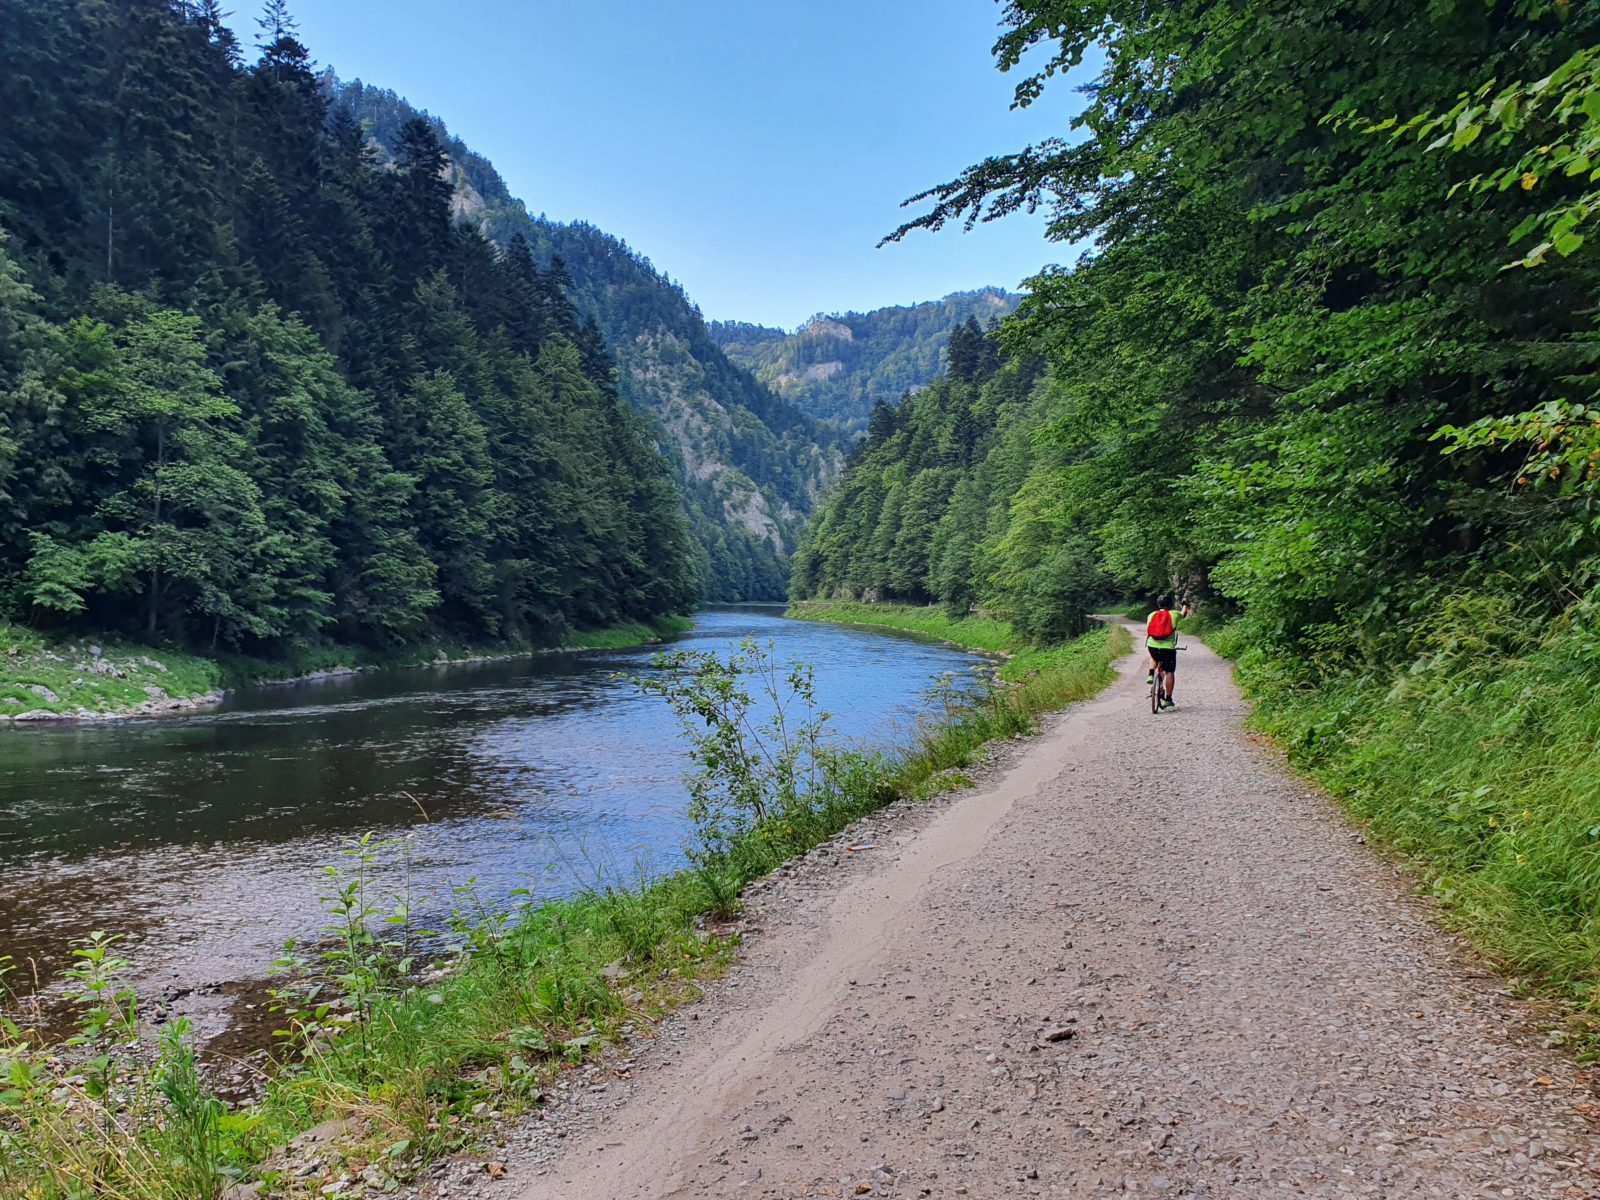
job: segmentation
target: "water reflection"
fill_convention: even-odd
[[[436,911],[448,902],[451,886],[472,877],[491,902],[522,886],[544,896],[677,865],[685,836],[682,747],[665,703],[640,694],[617,674],[646,670],[654,650],[642,648],[348,677],[312,684],[256,690],[209,714],[112,724],[0,730],[0,952],[58,966],[65,946],[94,928],[127,932],[140,968],[157,984],[188,987],[257,974],[286,936],[315,928],[321,865],[351,836],[366,830],[409,835],[409,883]],[[748,606],[705,611],[678,644],[718,650],[746,636],[774,640],[780,656],[814,663],[819,697],[841,735],[879,745],[895,738],[929,706],[922,692],[941,673],[975,663],[960,651],[883,633],[790,621],[777,608]]]

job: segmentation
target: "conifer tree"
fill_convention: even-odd
[[[12,0],[0,5],[0,99],[17,118],[0,123],[0,617],[268,653],[326,636],[384,646],[435,636],[558,640],[575,627],[684,609],[696,594],[695,566],[663,455],[619,395],[615,361],[593,316],[580,320],[564,264],[541,270],[525,240],[505,249],[452,220],[450,162],[435,126],[420,117],[397,129],[392,169],[350,112],[333,113],[284,0],[267,4],[255,62],[247,66],[215,0],[126,0],[113,6]]]

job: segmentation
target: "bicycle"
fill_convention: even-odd
[[[1164,692],[1169,691],[1175,672],[1159,667],[1152,669],[1149,690],[1152,714],[1159,714],[1163,707],[1161,702]],[[1177,602],[1185,617],[1192,611],[1192,605],[1179,585],[1179,577],[1175,574],[1172,579],[1172,591],[1167,595],[1183,597]],[[1173,660],[1175,669],[1177,651],[1188,648],[1176,645],[1177,631],[1175,625],[1172,633],[1174,644],[1173,648],[1174,654]],[[1164,688],[1163,683],[1164,675],[1168,681]],[[1145,644],[1148,650],[1148,636]]]
[[[1152,673],[1149,693],[1152,713],[1158,715],[1162,710],[1161,700],[1163,695],[1170,687],[1170,682],[1163,688],[1163,678],[1171,680],[1174,674],[1163,667],[1156,667]],[[1174,655],[1178,651],[1188,649],[1184,646],[1174,646]]]

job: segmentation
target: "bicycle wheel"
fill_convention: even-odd
[[[1153,714],[1159,714],[1161,707],[1160,700],[1162,692],[1162,683],[1163,671],[1158,667],[1154,673],[1150,690],[1151,708]]]

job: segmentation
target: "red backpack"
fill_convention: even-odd
[[[1175,628],[1170,610],[1164,609],[1155,610],[1149,617],[1147,628],[1147,636],[1159,639],[1171,637]]]

